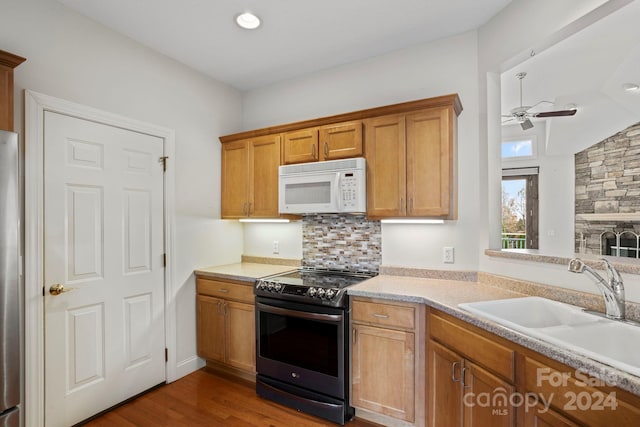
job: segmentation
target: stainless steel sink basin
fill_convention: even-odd
[[[539,297],[518,298],[460,304],[458,307],[525,334],[554,344],[635,375],[640,376],[640,327],[622,322],[608,319],[586,312],[582,308]]]

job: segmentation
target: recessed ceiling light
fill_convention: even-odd
[[[255,29],[259,27],[261,23],[260,19],[255,15],[249,12],[244,13],[240,14],[236,17],[236,23],[241,27],[245,29]]]
[[[627,91],[638,91],[640,88],[640,87],[638,84],[632,83],[624,83],[622,86],[623,89]]]

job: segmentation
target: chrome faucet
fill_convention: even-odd
[[[568,271],[575,273],[582,273],[586,271],[592,275],[597,280],[596,283],[604,298],[606,313],[606,317],[617,320],[625,320],[625,297],[623,281],[619,273],[607,260],[603,259],[609,281],[605,281],[602,276],[588,266],[580,259],[575,258],[568,263]]]

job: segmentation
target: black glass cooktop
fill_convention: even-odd
[[[268,279],[271,282],[297,286],[321,288],[344,288],[360,282],[376,275],[375,273],[352,273],[339,270],[320,270],[303,269],[276,276],[273,276]]]

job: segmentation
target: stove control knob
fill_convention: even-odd
[[[266,286],[266,283],[263,281],[261,281],[259,282],[257,287],[261,290],[265,290]]]
[[[275,286],[275,291],[280,292],[281,288],[282,290],[282,285],[280,283],[276,283]]]
[[[316,295],[317,291],[314,287],[310,287],[308,290],[308,294],[310,297],[314,297]]]
[[[317,293],[319,298],[323,298],[325,294],[325,290],[323,288],[319,288]]]
[[[273,291],[274,290],[274,286],[275,286],[273,282],[268,282],[267,286],[269,291]]]
[[[325,294],[326,298],[330,300],[331,299],[338,293],[333,289],[328,289]]]

